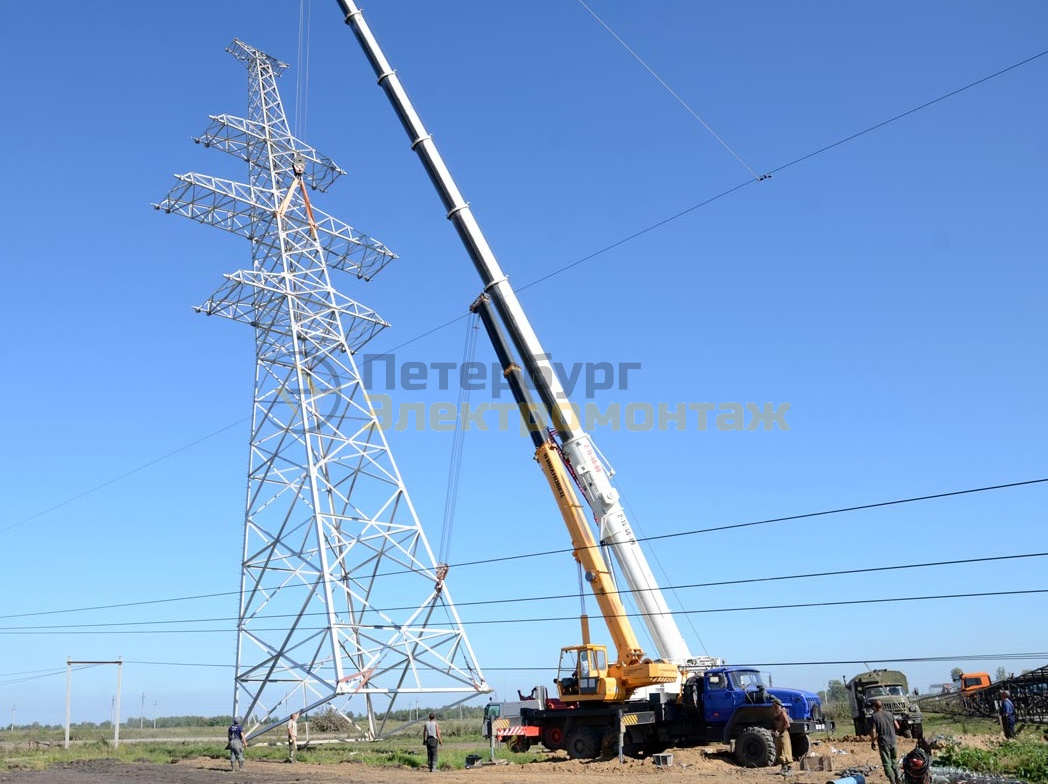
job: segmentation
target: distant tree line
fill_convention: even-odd
[[[139,727],[165,729],[192,727],[207,727],[226,728],[234,721],[230,714],[210,716],[192,715],[151,717],[143,716],[130,716],[121,721],[121,727],[135,729]],[[395,723],[404,723],[416,720],[423,720],[432,712],[444,720],[461,719],[479,721],[483,719],[484,705],[459,705],[440,707],[413,707],[391,712],[390,719]],[[353,728],[352,722],[358,722],[362,717],[352,712],[342,715],[329,705],[322,709],[300,716],[300,721],[307,721],[316,732],[351,732]],[[112,730],[113,721],[107,720],[100,722],[88,721],[71,723],[71,728],[85,731]],[[14,730],[43,730],[64,728],[64,723],[48,724],[35,723],[29,724],[14,724]],[[285,716],[270,716],[269,721],[282,721]],[[9,729],[11,724],[1,725],[0,729]]]

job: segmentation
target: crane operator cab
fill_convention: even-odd
[[[605,646],[584,645],[562,648],[558,676],[555,680],[561,699],[568,701],[581,701],[589,699],[604,699],[607,692],[606,680],[608,676],[607,654]]]

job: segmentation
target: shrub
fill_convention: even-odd
[[[345,734],[350,732],[351,728],[350,722],[341,714],[329,706],[324,712],[317,714],[311,715],[309,719],[311,730],[320,733],[338,733]]]

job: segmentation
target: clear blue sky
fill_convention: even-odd
[[[152,210],[179,171],[244,178],[234,160],[190,143],[215,113],[245,114],[245,70],[223,50],[236,36],[294,65],[298,59],[298,2],[101,3],[6,3],[0,28],[6,186],[0,195],[5,280],[6,450],[0,586],[0,723],[62,720],[66,659],[125,659],[123,714],[215,714],[229,711],[253,358],[248,329],[193,314],[221,277],[249,263],[241,240]],[[642,534],[652,536],[1046,476],[1045,212],[1047,56],[733,192],[521,292],[543,344],[562,362],[641,362],[627,390],[597,393],[594,402],[789,402],[789,432],[597,432]],[[523,286],[745,182],[752,176],[577,3],[372,1],[364,10],[513,282]],[[1039,2],[808,4],[593,0],[589,4],[759,174],[772,170],[1047,49],[1048,7]],[[920,688],[947,679],[950,668],[1023,670],[1048,660],[967,662],[965,655],[1048,651],[1040,595],[708,613],[725,608],[1047,588],[1042,557],[1007,562],[671,591],[684,631],[696,651],[760,665],[779,683],[817,689],[862,665],[803,665],[815,661],[892,661]],[[343,278],[343,289],[393,322],[372,348],[388,351],[464,313],[481,286],[335,2],[312,1],[306,139],[350,171],[318,206],[388,244],[401,258],[369,285]],[[648,552],[665,586],[1044,551],[1045,484],[1023,488],[652,542]],[[525,440],[512,433],[468,434],[450,561],[473,561],[564,547],[568,541]],[[552,678],[559,647],[578,641],[577,623],[527,620],[576,615],[578,600],[462,607],[472,645],[500,695]],[[452,568],[449,585],[458,603],[575,593],[578,580],[569,555]],[[439,543],[451,434],[429,431],[392,433],[389,440],[434,547]],[[395,351],[400,361],[458,361],[467,323],[462,320]],[[113,672],[77,673],[73,720],[103,720],[110,714]],[[420,394],[393,389],[398,403],[456,398],[433,387]],[[64,611],[207,594],[215,597],[88,612]],[[280,80],[293,115],[297,72]]]

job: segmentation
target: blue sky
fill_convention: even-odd
[[[789,432],[635,432],[607,427],[596,433],[643,536],[663,534],[1045,477],[1044,344],[1047,56],[809,159],[782,166],[1045,50],[1048,11],[1042,3],[729,4],[598,0],[588,3],[757,173],[779,171],[536,284],[524,286],[748,181],[752,176],[574,0],[504,3],[375,1],[363,9],[513,282],[545,346],[559,362],[640,362],[627,389],[596,392],[593,403],[789,402]],[[1,573],[0,720],[59,722],[64,714],[65,659],[125,659],[123,715],[228,712],[240,550],[253,355],[248,330],[191,311],[250,256],[239,239],[152,211],[178,171],[244,178],[235,161],[191,143],[213,113],[245,114],[244,69],[223,50],[236,36],[294,65],[298,59],[298,2],[102,3],[8,4],[0,33],[7,64],[0,81],[6,116],[0,139],[8,152],[0,222],[5,236],[6,506],[0,523],[5,565]],[[460,359],[466,321],[414,338],[465,313],[481,285],[336,3],[312,1],[306,139],[350,172],[317,205],[390,246],[401,258],[368,285],[345,279],[343,289],[394,324],[369,347],[424,364]],[[816,689],[862,665],[808,665],[817,661],[897,662],[919,688],[948,679],[949,670],[1041,667],[1045,659],[966,661],[964,655],[1048,652],[1039,594],[930,601],[682,614],[682,629],[696,651],[763,666],[780,683]],[[1045,484],[654,542],[647,551],[665,586],[1042,551]],[[567,538],[524,438],[497,432],[467,435],[450,559],[452,564],[566,547]],[[694,610],[1046,588],[1042,558],[1003,562],[671,591],[672,606]],[[578,641],[577,622],[527,622],[578,614],[578,600],[462,607],[477,659],[500,694],[549,680],[559,647]],[[575,593],[578,579],[568,555],[453,568],[448,583],[459,603]],[[451,434],[411,430],[388,437],[434,547],[440,539]],[[116,677],[99,669],[78,674],[73,720],[107,718]],[[455,400],[432,385],[422,392],[390,391],[398,402]],[[210,598],[86,612],[68,610],[212,594]],[[298,75],[293,66],[280,82],[291,115]],[[84,626],[151,621],[166,626]]]

